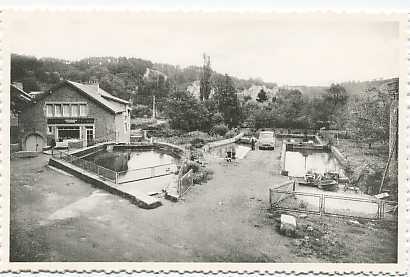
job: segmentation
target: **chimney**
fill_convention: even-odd
[[[88,85],[93,86],[96,88],[97,92],[99,92],[99,82],[94,80],[90,80],[88,83]]]
[[[23,90],[23,83],[21,82],[12,82],[12,86],[13,85],[18,88],[18,89]]]

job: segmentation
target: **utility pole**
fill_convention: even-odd
[[[210,56],[206,55],[206,53],[203,53],[203,61],[202,74],[200,82],[200,94],[199,96],[201,101],[208,99],[210,92],[210,79],[211,75],[210,62]]]
[[[156,117],[156,98],[154,93],[154,89],[153,92],[153,96],[152,113],[152,118],[155,119]],[[156,91],[158,94],[159,86],[159,74],[157,74],[156,85]]]
[[[153,95],[152,111],[152,118],[155,119],[156,117],[156,113],[155,108],[156,110],[155,103],[156,105],[155,100],[155,95]]]

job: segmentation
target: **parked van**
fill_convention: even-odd
[[[275,146],[275,137],[274,132],[270,131],[263,131],[259,133],[259,137],[258,141],[259,145],[259,149],[270,149],[274,150]]]

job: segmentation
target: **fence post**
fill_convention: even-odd
[[[383,200],[379,200],[381,201],[378,201],[378,219],[382,219],[384,216],[384,212],[385,202]]]
[[[273,189],[269,188],[269,200],[270,208],[272,208],[272,190]]]
[[[115,184],[118,184],[118,172],[115,172]]]
[[[325,206],[325,196],[322,194],[320,197],[319,211],[321,216],[324,214]]]
[[[100,176],[99,170],[99,166],[97,164],[97,175]]]

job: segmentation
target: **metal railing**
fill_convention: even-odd
[[[171,163],[166,163],[168,164],[164,164],[153,166],[140,168],[118,172],[117,171],[118,180],[118,184],[125,183],[147,179],[173,174],[177,173],[177,168],[175,164]]]
[[[97,175],[102,178],[110,181],[116,184],[120,184],[147,179],[169,175],[178,173],[178,167],[173,163],[169,163],[153,166],[140,168],[118,172],[104,167],[99,165],[95,163],[84,159],[58,150],[54,150],[52,154],[53,158],[59,159],[79,167],[84,170],[88,171]]]
[[[356,218],[377,219],[384,219],[395,220],[395,214],[397,214],[397,202],[342,196],[321,194],[313,193],[299,192],[290,189],[276,188],[269,190],[270,207],[279,210],[292,211],[317,214],[320,215],[331,215],[335,216]]]
[[[191,168],[189,171],[185,173],[182,177],[178,179],[178,189],[177,189],[179,197],[181,197],[192,187],[193,183],[193,171]]]
[[[95,174],[101,178],[108,180],[114,183],[118,183],[118,174],[117,172],[107,168],[101,166],[96,164],[96,163],[89,161],[83,159],[57,150],[53,150],[52,157],[64,161],[81,168],[82,169]]]

